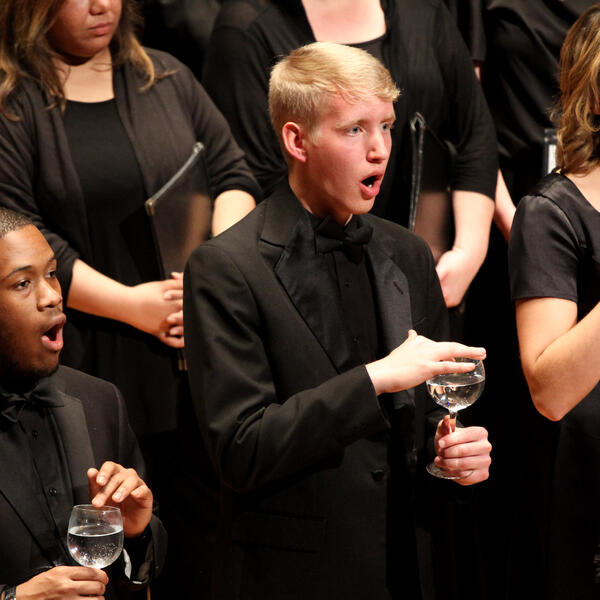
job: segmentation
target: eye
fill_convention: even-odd
[[[389,122],[385,122],[387,123],[382,123],[381,127],[384,132],[386,132],[390,131],[394,128],[394,124]]]
[[[351,127],[348,130],[348,134],[354,136],[359,134],[361,130],[360,126],[356,125]]]
[[[29,280],[19,280],[14,286],[14,288],[18,291],[27,290],[31,283]]]
[[[52,279],[56,279],[57,275],[56,267],[47,272],[47,278]]]

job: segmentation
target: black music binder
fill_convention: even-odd
[[[197,142],[194,146],[191,154],[174,176],[144,203],[150,220],[161,276],[166,279],[170,277],[173,271],[182,272],[189,256],[193,249],[208,239],[210,233],[213,204],[205,158],[205,150],[202,142]]]
[[[160,271],[163,279],[171,278],[171,272],[182,272],[190,254],[196,247],[208,239],[210,235],[213,202],[206,163],[204,146],[201,142],[197,142],[188,158],[178,171],[154,194],[146,200],[145,206],[150,222]],[[186,364],[183,352],[179,350],[178,355],[179,370],[186,370]]]

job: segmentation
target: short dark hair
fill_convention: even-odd
[[[9,233],[23,228],[30,225],[34,225],[31,219],[22,214],[16,212],[7,208],[0,207],[0,238],[2,238]]]

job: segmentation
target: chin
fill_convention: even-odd
[[[48,377],[55,373],[58,369],[59,364],[58,360],[50,364],[36,365],[32,365],[8,364],[6,369],[2,371],[2,381],[14,382],[19,387],[29,387],[42,378]]]

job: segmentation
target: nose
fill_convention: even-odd
[[[391,142],[388,134],[382,131],[375,131],[369,138],[369,146],[367,156],[367,161],[375,163],[381,163],[387,160],[390,154]]]
[[[108,11],[111,5],[114,0],[91,0],[89,9],[91,14],[102,14]]]
[[[57,278],[51,279],[43,279],[43,280],[39,287],[38,296],[38,309],[42,310],[48,308],[54,308],[58,306],[62,303],[62,294],[60,285]]]

